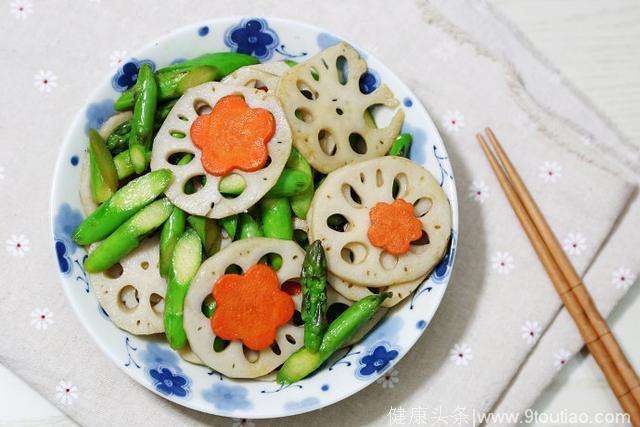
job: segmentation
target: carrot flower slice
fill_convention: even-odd
[[[261,108],[251,109],[242,97],[237,95],[229,95],[220,99],[209,114],[198,117],[191,126],[190,134],[193,144],[202,151],[202,164],[205,170],[212,175],[221,176],[226,175],[234,169],[250,172],[258,170],[265,166],[268,158],[267,144],[275,134],[275,120],[273,116],[268,110]]]
[[[212,293],[217,305],[216,309],[211,319],[211,326],[216,336],[226,340],[241,340],[246,347],[258,351],[269,347],[275,339],[277,328],[285,324],[292,318],[294,311],[294,303],[290,295],[280,289],[280,285],[275,272],[269,267],[263,264],[257,264],[250,268],[244,275],[232,274],[226,274],[219,278],[214,287]]]
[[[407,252],[410,247],[410,243],[420,238],[422,234],[422,223],[414,216],[413,205],[402,199],[397,199],[391,204],[381,202],[377,203],[369,212],[371,223],[368,233],[368,237],[372,245],[381,248],[394,255],[398,256]]]

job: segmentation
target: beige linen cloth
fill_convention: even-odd
[[[0,362],[19,375],[74,420],[83,425],[228,425],[229,419],[197,413],[163,400],[131,380],[102,354],[73,313],[58,282],[48,218],[50,184],[57,151],[68,125],[98,81],[111,72],[109,55],[116,50],[134,53],[138,48],[180,26],[218,16],[237,15],[277,16],[309,22],[349,39],[378,56],[411,87],[430,112],[444,137],[456,177],[460,207],[460,236],[455,269],[445,299],[422,339],[386,377],[350,398],[322,410],[286,419],[255,421],[260,425],[385,425],[394,420],[389,408],[405,408],[403,423],[434,424],[444,419],[450,424],[472,425],[471,413],[493,409],[520,411],[528,407],[551,379],[559,366],[581,347],[580,340],[512,212],[472,135],[488,125],[496,131],[545,214],[605,313],[609,312],[629,287],[640,264],[638,252],[627,249],[639,241],[638,203],[629,204],[638,179],[626,171],[634,163],[633,147],[626,146],[614,132],[533,55],[522,55],[523,47],[508,28],[489,25],[499,22],[483,2],[421,2],[269,1],[225,2],[175,0],[171,2],[143,1],[75,2],[64,0],[34,3],[25,20],[8,13],[0,14],[0,55],[10,63],[0,76],[3,92],[3,120],[0,126],[0,234],[8,249],[0,254],[2,295],[0,317],[4,330],[0,346]],[[74,387],[75,397],[58,400],[55,392],[61,381]],[[44,329],[36,319],[45,307],[51,321]],[[465,13],[454,12],[456,3]]]

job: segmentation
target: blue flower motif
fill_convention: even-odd
[[[219,409],[231,411],[237,409],[250,409],[253,405],[247,398],[248,391],[245,387],[228,385],[222,382],[217,382],[210,389],[206,390],[202,393],[204,399],[214,404],[215,407]]]
[[[54,245],[55,250],[59,268],[62,273],[66,275],[70,274],[73,268],[73,264],[68,252],[67,247],[64,241],[56,239]]]
[[[83,215],[79,210],[71,208],[71,206],[67,203],[63,203],[59,208],[57,213],[54,218],[54,235],[55,239],[64,242],[71,251],[72,254],[78,246],[73,242],[72,237],[75,230],[83,220]]]
[[[371,347],[375,344],[381,341],[387,342],[394,337],[400,336],[405,321],[402,318],[394,316],[387,316],[365,337],[362,343],[367,347]]]
[[[434,269],[431,278],[434,283],[441,283],[445,280],[449,273],[455,257],[456,249],[456,239],[457,237],[455,231],[452,231],[451,240],[450,238],[449,245],[445,257],[441,261]]]
[[[362,74],[359,80],[359,85],[361,92],[365,94],[369,94],[376,90],[380,84],[380,80],[376,72],[370,69],[369,69],[363,74]]]
[[[90,104],[85,112],[86,120],[84,130],[87,135],[90,128],[99,129],[104,122],[116,112],[113,107],[114,101],[110,99],[106,99],[102,101]]]
[[[366,355],[359,360],[361,367],[358,371],[358,376],[366,377],[375,373],[379,373],[386,369],[389,363],[398,356],[399,352],[397,350],[387,349],[386,344],[381,344],[376,347]]]
[[[112,80],[112,86],[116,91],[123,92],[134,85],[136,83],[139,69],[142,64],[147,64],[151,67],[152,71],[155,71],[155,63],[149,59],[139,60],[132,58],[121,66],[113,77]]]
[[[309,397],[299,401],[293,401],[285,403],[284,408],[288,411],[300,411],[314,407],[320,405],[320,400],[315,397]]]
[[[209,27],[207,26],[203,26],[198,29],[198,35],[202,37],[203,37],[209,34]]]
[[[262,61],[270,59],[274,50],[279,45],[279,39],[276,33],[270,28],[265,20],[260,18],[249,18],[241,21],[239,25],[229,28],[225,34],[225,44],[236,52],[253,55]]]
[[[176,352],[162,348],[158,343],[149,343],[146,347],[140,354],[143,364],[151,368],[156,368],[160,366],[167,366],[175,368],[177,371],[181,372],[182,370],[179,366],[179,360]]]
[[[171,396],[186,397],[190,392],[190,382],[189,378],[177,373],[173,373],[168,367],[160,367],[149,370],[149,375],[151,378],[157,391],[167,396]]]

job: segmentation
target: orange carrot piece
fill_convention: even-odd
[[[381,202],[377,203],[369,212],[371,223],[368,232],[368,237],[372,245],[381,248],[394,255],[398,256],[406,253],[410,247],[410,243],[420,238],[422,234],[422,224],[414,215],[414,206],[402,199],[397,199],[391,204]]]
[[[275,339],[277,328],[285,324],[292,318],[294,311],[294,303],[290,295],[282,291],[276,274],[269,266],[262,264],[257,264],[250,268],[244,275],[226,274],[219,278],[214,287],[212,293],[216,303],[216,309],[211,319],[211,326],[215,335],[225,340],[241,340],[246,347],[258,351],[269,347]]]
[[[193,144],[202,151],[202,164],[205,170],[212,175],[221,176],[227,175],[234,169],[250,172],[259,170],[265,166],[268,158],[267,144],[275,134],[275,120],[273,116],[268,110],[260,108],[251,109],[242,97],[237,95],[229,95],[220,99],[209,114],[198,117],[191,126],[190,133]]]

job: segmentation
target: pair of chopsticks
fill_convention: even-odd
[[[494,172],[505,194],[564,305],[574,320],[590,352],[600,367],[623,410],[628,413],[634,426],[640,426],[640,380],[627,359],[604,319],[599,313],[581,279],[573,267],[545,219],[501,145],[490,128],[484,129],[494,151],[489,146],[482,135],[478,133],[476,137]]]

